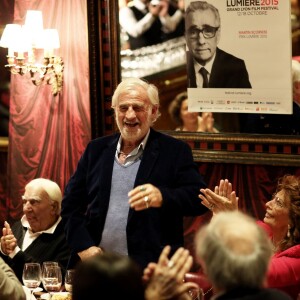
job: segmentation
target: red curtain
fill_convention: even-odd
[[[16,0],[15,4],[14,23],[24,24],[26,10],[42,10],[43,16],[44,28],[57,28],[59,33],[61,48],[56,50],[56,54],[62,57],[64,62],[64,70],[63,91],[58,96],[53,96],[49,85],[41,85],[37,87],[32,84],[29,76],[11,75],[11,83],[9,142],[8,165],[8,195],[6,203],[7,219],[11,222],[20,218],[22,214],[22,206],[21,197],[26,183],[35,178],[40,177],[48,178],[58,183],[62,190],[76,166],[80,156],[91,137],[90,114],[88,38],[87,23],[87,5],[85,0],[34,0],[30,1]]]

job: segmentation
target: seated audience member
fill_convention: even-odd
[[[170,16],[168,12],[169,8],[169,4],[167,0],[156,0],[152,1],[146,0],[133,0],[131,5],[123,7],[119,10],[119,21],[122,28],[128,35],[130,47],[131,50],[137,49],[142,47],[154,45],[163,42],[165,34],[171,33],[176,30],[176,28],[183,17],[182,9],[177,9],[175,13]]]
[[[187,92],[182,92],[176,96],[169,106],[169,113],[172,119],[177,126],[176,131],[182,131],[205,132],[216,133],[220,132],[214,127],[214,120],[212,112],[202,112],[200,117],[198,112],[188,112],[188,99]]]
[[[11,228],[7,222],[5,222],[1,239],[1,255],[5,261],[9,264],[14,271],[22,283],[22,275],[23,267],[26,262],[36,262],[41,263],[44,261],[57,261],[62,268],[64,274],[67,265],[70,253],[65,237],[60,215],[62,196],[61,190],[57,184],[50,180],[42,178],[38,178],[29,182],[25,187],[25,192],[22,197],[24,214],[20,221],[13,224]]]
[[[78,300],[93,299],[97,294],[99,299],[103,297],[105,299],[119,299],[144,300],[144,288],[142,280],[142,272],[138,265],[128,257],[108,252],[104,252],[103,254],[99,254],[80,262],[77,264],[72,287],[72,300]]]
[[[2,258],[0,258],[0,299],[3,300],[25,300],[26,296],[22,286],[12,269],[6,264]]]
[[[143,276],[142,269],[130,257],[110,252],[106,252],[96,255],[78,263],[76,267],[75,275],[73,283],[72,300],[78,300],[93,299],[95,294],[106,299],[155,300],[171,299],[178,300],[190,299],[188,296],[187,291],[192,288],[198,288],[198,286],[192,283],[183,283],[182,279],[185,273],[190,269],[193,260],[188,251],[181,248],[172,256],[172,269],[169,262],[168,255],[172,249],[167,245],[161,253],[158,264],[152,264],[156,266],[155,272],[150,266],[148,274]],[[142,281],[147,277],[147,282]],[[151,272],[151,279],[148,278]]]
[[[272,243],[273,250],[273,254],[271,258],[266,280],[268,287],[276,288],[285,292],[295,299],[300,292],[300,177],[290,175],[286,175],[278,180],[276,191],[270,201],[266,203],[266,213],[263,221],[257,222],[268,234]],[[215,188],[215,192],[209,189],[201,189],[202,194],[199,195],[203,205],[212,210],[215,215],[222,211],[238,209],[238,200],[230,182],[226,179],[220,181],[220,185]]]
[[[247,299],[282,300],[292,299],[283,292],[273,289],[265,288],[264,285],[269,263],[272,253],[272,249],[271,244],[265,233],[255,222],[255,220],[245,214],[236,211],[234,212],[223,212],[214,216],[209,224],[202,227],[197,233],[195,237],[195,241],[196,255],[203,267],[204,271],[212,283],[214,291],[214,299]]]

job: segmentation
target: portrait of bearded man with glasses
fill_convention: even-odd
[[[187,54],[188,84],[188,88],[251,88],[249,77],[244,60],[236,57],[218,48],[218,44],[221,36],[221,21],[219,12],[217,8],[211,4],[205,1],[193,1],[188,6],[186,10],[185,25],[186,31],[185,35],[188,49]]]

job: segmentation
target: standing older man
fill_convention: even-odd
[[[188,67],[188,87],[193,88],[197,87],[210,88],[251,88],[248,74],[244,61],[218,48],[217,46],[220,40],[221,22],[218,9],[205,1],[194,1],[189,4],[186,10],[185,24],[186,28],[186,38],[188,49],[187,53]]]
[[[106,250],[129,256],[143,267],[152,261],[156,262],[164,246],[171,245],[173,251],[183,245],[183,215],[199,215],[204,213],[208,210],[202,208],[197,197],[197,190],[205,184],[194,163],[190,147],[185,143],[150,128],[159,116],[159,102],[158,91],[155,86],[137,78],[129,78],[119,84],[112,98],[112,105],[114,109],[116,122],[120,132],[113,135],[99,138],[90,142],[80,160],[76,170],[66,187],[62,207],[62,216],[68,241],[72,249],[72,259],[70,266],[74,265],[79,258],[83,260],[89,257]]]
[[[60,188],[56,183],[48,179],[38,178],[31,181],[26,185],[24,195],[22,196],[23,204],[23,210],[24,214],[20,221],[13,224],[12,228],[5,222],[1,239],[1,256],[12,268],[22,283],[22,275],[23,267],[26,262],[36,262],[41,263],[44,261],[57,261],[61,266],[63,271],[66,268],[70,253],[65,237],[60,215],[62,195]]]

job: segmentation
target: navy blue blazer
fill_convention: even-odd
[[[212,68],[211,73],[208,84],[210,88],[251,88],[251,84],[249,80],[249,77],[244,60],[238,58],[218,48],[216,50],[216,56]],[[197,88],[196,81],[193,59],[192,55],[187,51],[188,88]]]
[[[141,159],[134,186],[150,183],[159,188],[163,197],[162,207],[149,209],[137,212],[129,207],[128,212],[128,222],[126,226],[128,250],[129,255],[143,268],[150,262],[156,262],[164,246],[171,245],[173,252],[183,244],[183,216],[194,216],[203,214],[208,211],[202,204],[198,197],[199,189],[206,186],[193,159],[190,147],[184,142],[151,129],[150,135]],[[66,186],[62,203],[62,218],[65,225],[66,236],[72,250],[72,256],[69,264],[71,268],[79,259],[77,253],[93,246],[99,246],[108,208],[110,196],[112,172],[117,144],[120,133],[109,136],[101,137],[91,141],[80,159],[76,170]]]

